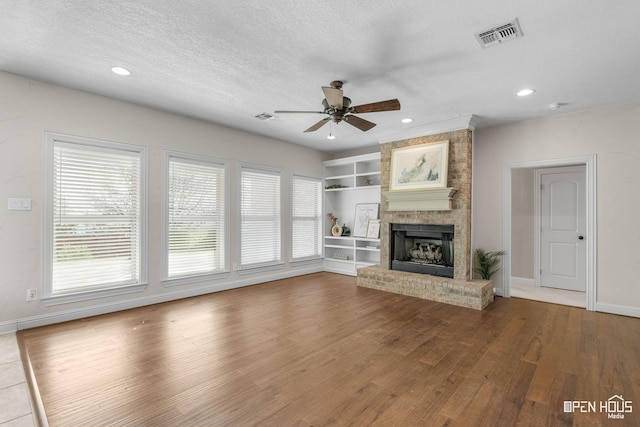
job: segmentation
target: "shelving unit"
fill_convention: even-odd
[[[362,237],[344,236],[332,236],[330,232],[332,223],[327,214],[333,213],[341,225],[345,224],[353,234],[356,204],[365,203],[380,203],[380,153],[362,155],[322,162],[325,169],[325,189],[324,194],[325,204],[324,229],[325,233],[324,242],[324,270],[337,273],[351,275],[357,275],[357,268],[378,264],[380,260],[380,240]],[[341,186],[338,188],[326,188],[331,186]]]

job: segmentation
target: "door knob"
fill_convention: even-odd
[[[583,240],[584,239],[584,235],[583,237],[582,235],[578,237],[579,240]]]

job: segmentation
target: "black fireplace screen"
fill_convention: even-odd
[[[454,254],[454,225],[450,224],[391,224],[391,240],[390,245],[391,269],[444,277],[453,278]]]

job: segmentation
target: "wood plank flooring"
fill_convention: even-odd
[[[19,332],[18,337],[31,362],[50,426],[321,426],[325,425],[388,426],[640,426],[640,319],[589,312],[583,309],[519,299],[498,299],[484,312],[358,287],[353,277],[320,273]],[[564,400],[605,401],[616,394],[633,403],[633,411],[620,420],[608,420],[605,412],[564,413]]]

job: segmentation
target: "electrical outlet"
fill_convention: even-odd
[[[37,289],[33,288],[27,290],[27,301],[35,301],[37,298]]]

